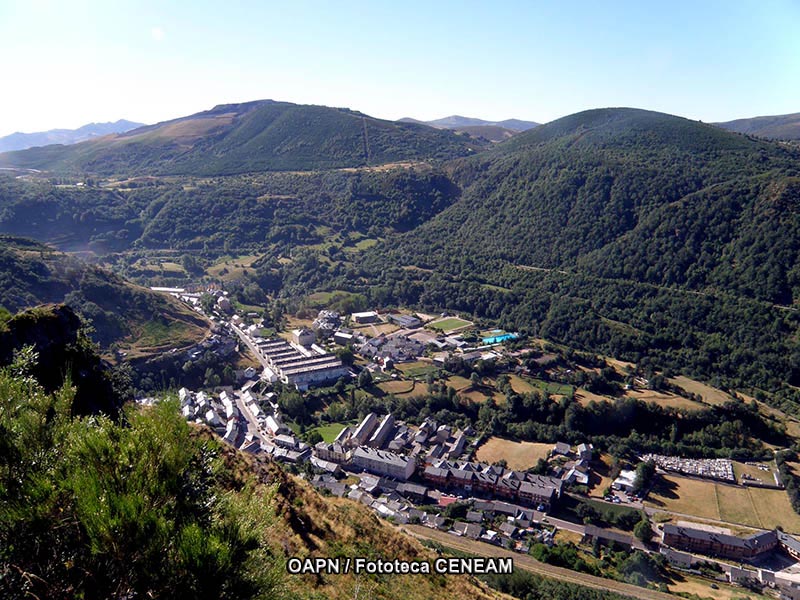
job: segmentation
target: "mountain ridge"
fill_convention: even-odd
[[[25,133],[21,132],[16,132],[0,138],[0,152],[24,150],[29,148],[56,144],[69,145],[93,138],[110,134],[123,133],[144,126],[144,124],[122,119],[112,122],[93,122],[74,129],[65,129],[61,128],[38,132]]]
[[[126,174],[213,176],[265,171],[302,171],[357,167],[413,160],[440,160],[469,155],[481,147],[475,141],[446,130],[438,130],[427,126],[381,120],[347,109],[264,100],[220,105],[209,110],[71,146],[53,146],[0,154],[0,166],[30,168],[59,172],[107,175]]]
[[[730,131],[776,140],[800,140],[800,113],[793,113],[783,115],[761,116],[737,119],[725,122],[718,122],[713,124]]]

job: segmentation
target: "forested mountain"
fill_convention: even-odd
[[[603,109],[573,115],[520,135],[472,159],[451,164],[451,177],[465,189],[461,198],[434,218],[382,250],[397,263],[435,269],[467,277],[479,273],[491,273],[508,264],[541,268],[576,268],[596,275],[664,285],[679,285],[699,290],[712,286],[779,303],[792,303],[800,294],[800,279],[795,271],[800,243],[800,228],[795,227],[800,152],[721,131],[715,127],[657,113],[628,109]]]
[[[122,119],[115,122],[99,123],[91,123],[75,129],[55,129],[42,132],[28,133],[17,132],[0,138],[0,152],[22,150],[33,147],[55,144],[73,144],[96,137],[110,134],[126,132],[144,125],[143,124]]]
[[[98,253],[121,251],[133,248],[206,249],[219,252],[226,248],[262,250],[276,244],[288,246],[323,243],[333,227],[338,234],[353,231],[379,236],[386,233],[413,229],[447,207],[457,198],[458,188],[440,171],[423,167],[416,169],[395,169],[383,171],[332,171],[309,173],[267,173],[188,182],[165,179],[133,181],[109,188],[54,184],[45,180],[24,180],[0,175],[0,232],[46,241],[64,250],[92,250]]]
[[[519,135],[474,158],[450,163],[447,171],[463,191],[458,201],[413,231],[388,240],[364,253],[359,269],[367,284],[351,288],[384,300],[419,304],[432,308],[451,307],[501,319],[508,327],[522,328],[545,337],[639,361],[648,357],[665,366],[688,370],[704,378],[720,377],[729,384],[775,390],[785,381],[800,382],[800,351],[793,335],[799,326],[796,310],[780,308],[800,300],[798,215],[800,152],[781,145],[756,140],[677,117],[631,109],[601,109],[573,115]]]
[[[447,159],[470,154],[477,148],[475,141],[446,130],[439,130],[422,125],[378,120],[350,110],[263,100],[240,104],[222,105],[194,115],[140,128],[129,132],[69,146],[49,146],[0,155],[0,166],[37,169],[55,172],[85,173],[105,175],[219,175],[266,171],[327,169],[433,159]]]
[[[775,140],[800,140],[800,113],[793,114],[745,118],[715,124],[720,127],[727,130]]]

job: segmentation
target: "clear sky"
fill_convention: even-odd
[[[125,118],[150,123],[190,114],[218,104],[266,98],[353,108],[377,117],[393,119],[409,116],[426,120],[456,114],[495,120],[513,117],[543,122],[585,109],[603,106],[635,106],[711,121],[800,111],[800,0],[720,1],[505,1],[329,0],[240,1],[0,0],[0,135]]]

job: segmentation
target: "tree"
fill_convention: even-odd
[[[643,513],[640,521],[634,526],[633,533],[635,537],[644,543],[648,543],[652,540],[653,534],[651,525],[647,516]]]
[[[372,384],[373,380],[372,375],[369,369],[364,368],[359,375],[358,380],[358,386],[362,388],[368,387]]]
[[[651,461],[639,463],[636,468],[636,475],[633,488],[634,493],[638,493],[649,488],[651,485],[655,476],[656,472],[655,464]]]
[[[470,377],[471,382],[474,388],[480,386],[481,382],[481,378],[480,376],[477,372],[473,372]]]

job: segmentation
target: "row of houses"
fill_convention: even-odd
[[[453,489],[498,496],[517,500],[523,503],[539,506],[541,510],[547,511],[561,495],[563,483],[559,478],[511,470],[498,466],[479,463],[436,461],[423,469],[422,478],[438,489]]]

